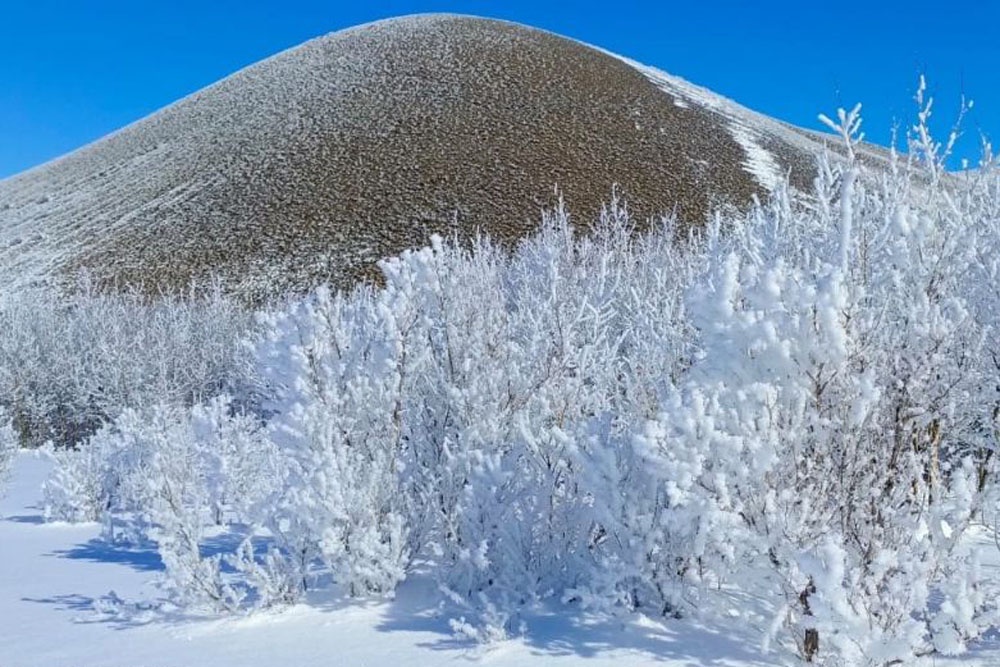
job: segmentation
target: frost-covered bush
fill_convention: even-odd
[[[261,346],[262,376],[273,385],[276,414],[269,424],[271,436],[283,455],[284,487],[271,501],[266,523],[290,559],[303,592],[310,578],[313,561],[318,559],[348,594],[391,593],[404,577],[407,559],[406,536],[397,478],[403,434],[402,397],[402,349],[395,318],[369,290],[360,290],[349,297],[320,290],[314,297],[269,320],[269,339]]]
[[[996,175],[965,183],[936,172],[933,146],[911,151],[926,162],[893,160],[884,174],[853,160],[858,118],[854,111],[840,118],[847,159],[822,157],[814,197],[794,202],[786,191],[741,219],[720,219],[679,244],[671,227],[636,239],[622,207],[611,206],[593,235],[578,238],[561,210],[509,257],[483,241],[467,250],[443,242],[383,263],[385,288],[334,297],[324,292],[274,321],[262,361],[281,399],[272,427],[293,467],[278,531],[299,572],[328,572],[353,592],[386,591],[415,558],[431,563],[444,592],[513,628],[518,607],[552,595],[603,609],[622,607],[675,616],[707,604],[715,587],[776,585],[774,638],[813,660],[882,663],[930,651],[955,652],[991,622],[991,604],[963,537],[993,492],[997,405],[995,335],[997,248]]]
[[[84,282],[70,295],[52,292],[7,295],[0,303],[0,403],[9,413],[24,445],[34,447],[50,441],[58,448],[78,444],[126,408],[143,408],[161,401],[182,407],[224,392],[248,398],[253,389],[246,348],[239,343],[251,330],[253,317],[217,289],[152,299],[137,293],[101,294]]]
[[[19,448],[19,441],[11,419],[6,414],[1,408],[0,410],[0,497],[2,497],[6,489],[14,460]]]
[[[196,407],[187,420],[175,415],[157,430],[162,440],[154,439],[143,444],[150,451],[145,492],[148,496],[143,505],[147,515],[148,527],[146,534],[154,540],[165,568],[165,586],[174,601],[191,606],[206,606],[215,610],[233,610],[242,601],[242,592],[223,581],[221,569],[222,555],[202,556],[201,550],[210,511],[214,520],[219,521],[223,499],[227,496],[226,483],[215,474],[225,469],[225,451],[231,449],[224,440],[240,429],[229,424],[225,401],[218,401],[206,408]],[[127,428],[120,430],[120,436],[127,439],[131,435]],[[243,432],[237,437],[241,440],[252,437],[252,433]]]
[[[75,449],[53,450],[56,467],[44,486],[45,514],[49,519],[104,522],[106,539],[134,542],[154,541],[166,569],[165,584],[175,601],[191,604],[206,604],[215,609],[233,609],[243,597],[238,588],[223,583],[220,568],[223,556],[203,557],[200,550],[211,525],[244,520],[256,504],[273,495],[278,478],[274,451],[257,418],[237,411],[228,397],[218,397],[208,403],[185,409],[160,403],[143,410],[128,409]]]
[[[350,594],[392,591],[413,558],[432,559],[442,586],[469,600],[508,606],[558,594],[567,581],[592,575],[601,527],[595,522],[592,459],[603,456],[602,429],[621,432],[632,419],[654,413],[659,394],[683,365],[684,335],[679,316],[681,286],[692,265],[674,243],[672,227],[644,240],[633,236],[625,210],[615,202],[592,237],[577,237],[563,209],[548,218],[541,233],[510,257],[484,240],[468,251],[443,242],[384,263],[385,288],[334,296],[324,291],[267,321],[268,334],[258,349],[262,377],[275,393],[270,429],[285,458],[289,476],[268,523],[305,585],[313,575],[329,574]],[[615,412],[613,423],[602,416]]]
[[[164,438],[149,441],[146,446],[151,453],[147,478],[146,535],[155,541],[165,568],[164,585],[175,602],[220,611],[234,611],[246,597],[249,582],[227,582],[222,573],[222,565],[228,555],[221,553],[207,556],[202,553],[209,527],[246,520],[252,510],[260,512],[256,505],[272,496],[279,479],[275,453],[258,419],[237,411],[228,397],[222,396],[179,415],[175,413],[158,429]]]
[[[671,528],[662,551],[684,579],[694,571],[732,577],[761,561],[776,573],[786,599],[780,615],[803,657],[852,664],[883,664],[931,651],[955,652],[995,620],[972,559],[962,539],[981,506],[995,473],[989,461],[997,445],[995,429],[984,428],[995,416],[997,378],[983,344],[996,335],[991,322],[999,302],[977,296],[982,258],[996,253],[995,214],[985,211],[959,186],[891,176],[879,182],[849,158],[845,164],[822,161],[815,208],[797,210],[779,201],[755,212],[731,233],[710,229],[706,269],[691,285],[687,303],[700,350],[659,417],[637,436],[667,496],[659,525]],[[855,140],[856,115],[844,114],[839,125],[850,148]]]
[[[251,352],[264,400],[255,419],[221,399],[187,409],[181,400],[143,411],[127,411],[75,451],[64,451],[46,493],[55,516],[104,519],[108,526],[133,526],[158,543],[177,601],[223,609],[295,602],[313,587],[332,586],[348,596],[389,595],[417,566],[436,578],[444,599],[462,618],[452,625],[462,635],[489,640],[520,631],[519,610],[549,598],[611,613],[623,610],[670,617],[712,612],[721,591],[749,594],[775,611],[767,642],[823,664],[885,664],[931,653],[957,653],[995,621],[998,586],[980,573],[968,536],[971,525],[994,519],[1000,491],[995,479],[1000,387],[1000,176],[988,158],[979,174],[955,178],[941,171],[942,149],[929,140],[924,110],[907,159],[893,156],[884,171],[855,159],[859,116],[845,111],[833,126],[841,135],[846,157],[819,156],[815,193],[802,197],[780,189],[767,204],[684,233],[672,222],[637,236],[624,206],[613,201],[589,234],[577,234],[563,207],[547,215],[540,231],[510,252],[481,239],[467,246],[440,240],[381,263],[385,286],[334,294],[325,289],[261,316]],[[207,558],[201,553],[206,534],[235,525],[244,539],[235,553]]]
[[[56,464],[52,474],[43,487],[45,516],[50,520],[81,521],[101,521],[105,523],[106,537],[116,539],[115,524],[127,531],[120,537],[138,540],[141,536],[132,530],[133,519],[142,522],[150,500],[151,461],[157,450],[166,446],[175,437],[176,411],[160,404],[143,410],[127,409],[113,422],[105,425],[77,449],[53,449],[50,453]]]

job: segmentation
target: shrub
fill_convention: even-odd
[[[160,402],[183,406],[226,392],[249,400],[254,388],[245,346],[239,344],[250,332],[253,318],[215,288],[205,292],[150,300],[136,292],[109,294],[95,292],[83,278],[77,290],[69,296],[50,292],[17,294],[0,302],[0,325],[5,333],[0,338],[0,405],[8,412],[24,446],[37,447],[50,440],[56,447],[75,446],[126,408],[141,408]]]
[[[879,665],[933,652],[957,653],[995,620],[996,585],[978,573],[967,530],[999,499],[995,476],[999,398],[1000,176],[988,160],[979,176],[955,179],[942,172],[938,147],[929,142],[923,110],[910,156],[878,171],[854,159],[860,119],[856,109],[832,124],[844,140],[845,159],[822,156],[813,196],[796,199],[785,189],[741,218],[733,214],[685,235],[669,220],[648,235],[634,236],[626,208],[614,200],[590,235],[577,235],[563,207],[547,215],[539,233],[508,253],[481,239],[468,248],[441,240],[382,263],[385,286],[335,294],[325,289],[261,316],[251,352],[263,395],[260,423],[221,400],[187,409],[187,389],[151,412],[124,411],[77,452],[61,452],[49,495],[66,518],[142,515],[136,526],[159,543],[177,599],[229,610],[245,604],[247,588],[258,605],[290,602],[331,581],[347,596],[390,595],[417,564],[433,573],[446,600],[464,613],[453,627],[466,637],[499,638],[518,630],[520,609],[551,597],[606,611],[632,610],[672,617],[713,610],[719,589],[751,593],[775,608],[770,640],[814,662]],[[199,546],[209,523],[253,523],[239,550],[228,557],[236,582],[222,575],[220,558],[203,558]],[[271,540],[262,552],[252,538]]]

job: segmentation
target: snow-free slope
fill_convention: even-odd
[[[779,174],[791,173],[793,183],[809,184],[817,140],[681,80],[583,44],[528,27],[493,20],[445,15],[422,15],[378,22],[318,38],[243,70],[83,149],[0,183],[0,287],[66,280],[84,267],[103,283],[141,283],[152,289],[175,288],[217,273],[237,295],[258,299],[328,280],[345,285],[372,273],[377,259],[426,242],[430,233],[470,235],[482,230],[508,242],[537,227],[540,209],[555,203],[557,186],[579,221],[590,221],[617,183],[637,220],[676,210],[682,219],[699,223],[716,206],[743,206],[775,184]]]

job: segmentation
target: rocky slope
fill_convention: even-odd
[[[172,289],[215,274],[235,293],[253,301],[328,280],[344,285],[373,274],[377,259],[425,242],[430,233],[470,235],[482,230],[510,242],[533,229],[560,190],[578,221],[589,221],[617,186],[639,220],[674,210],[685,221],[700,223],[710,209],[722,205],[743,206],[772,187],[781,173],[791,173],[792,183],[809,184],[819,138],[753,112],[687,82],[589,46],[539,30],[500,21],[447,15],[422,15],[369,24],[322,37],[258,63],[74,153],[0,183],[0,287],[10,290],[30,284],[69,280],[83,267],[104,284],[140,283],[148,289]]]

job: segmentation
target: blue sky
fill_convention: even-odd
[[[98,138],[236,70],[315,36],[379,18],[418,12],[443,11],[498,17],[537,26],[603,47],[699,83],[752,108],[799,125],[817,128],[816,114],[863,102],[868,139],[886,144],[894,121],[908,122],[913,116],[912,96],[918,74],[926,73],[938,103],[938,122],[946,129],[955,115],[962,90],[977,103],[967,123],[961,152],[977,157],[980,131],[1000,142],[1000,2],[985,0],[886,2],[830,3],[806,2],[629,2],[600,3],[363,1],[350,3],[285,0],[274,2],[183,0],[156,3],[8,0],[0,13],[0,179],[41,163]]]

